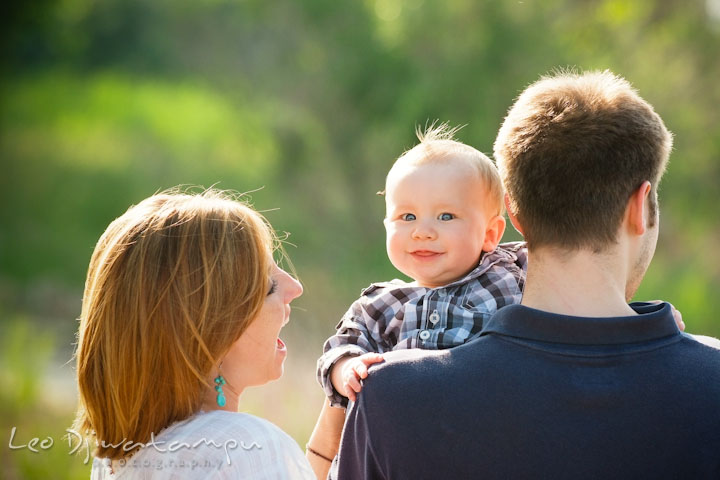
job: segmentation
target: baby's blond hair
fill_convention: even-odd
[[[498,215],[502,213],[503,197],[503,189],[497,168],[491,160],[481,152],[470,146],[455,140],[454,136],[463,126],[452,127],[447,123],[439,123],[433,122],[423,130],[418,126],[416,132],[419,143],[405,152],[395,161],[386,178],[386,183],[396,168],[405,165],[416,165],[437,164],[450,165],[454,162],[461,161],[475,168],[486,189],[485,195],[488,200],[487,207],[491,213]]]

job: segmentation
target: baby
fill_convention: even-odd
[[[344,409],[330,407],[345,407],[362,389],[362,380],[368,376],[368,366],[382,360],[382,353],[405,348],[443,349],[463,344],[479,335],[484,322],[500,307],[520,302],[525,275],[526,249],[521,242],[497,246],[506,226],[502,214],[503,192],[499,176],[493,163],[482,153],[453,139],[454,130],[443,124],[418,134],[420,143],[400,157],[387,175],[385,192],[386,210],[387,253],[393,265],[413,280],[410,284],[399,280],[372,284],[343,316],[336,333],[325,342],[323,355],[318,361],[318,378],[328,397],[307,446],[307,456],[318,478],[326,478],[331,463],[338,450],[344,419]]]
[[[461,345],[478,336],[485,321],[498,309],[521,301],[527,261],[527,251],[523,242],[498,244],[506,226],[502,216],[503,190],[495,165],[482,153],[453,139],[454,130],[443,124],[418,134],[420,143],[399,157],[387,175],[385,192],[386,210],[387,253],[393,265],[413,280],[409,283],[398,280],[371,284],[351,306],[337,327],[337,333],[325,342],[324,353],[318,361],[317,376],[328,398],[307,447],[309,461],[319,478],[326,478],[331,460],[337,453],[344,417],[343,408],[356,399],[371,364],[382,361],[384,352],[405,348],[445,349]],[[678,327],[685,329],[679,312],[674,311]]]
[[[496,168],[490,159],[475,149],[452,139],[455,131],[443,124],[418,134],[420,143],[399,158],[388,172],[385,189],[387,246],[388,256],[394,266],[414,281],[410,283],[397,280],[372,284],[350,308],[338,326],[337,333],[326,341],[323,355],[318,362],[318,378],[332,406],[346,406],[349,399],[354,401],[370,364],[381,361],[383,352],[406,348],[443,349],[461,345],[479,334],[484,321],[502,306],[520,302],[527,253],[522,242],[497,246],[506,226],[502,216],[503,190]]]

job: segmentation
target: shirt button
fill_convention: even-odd
[[[435,311],[433,311],[429,317],[429,321],[434,325],[440,320],[440,317],[436,309]]]
[[[445,290],[443,289],[438,291],[438,294],[440,298],[445,298],[447,294]]]
[[[424,341],[429,339],[431,335],[429,331],[428,330],[425,330],[421,331],[419,336],[421,340],[423,340]]]

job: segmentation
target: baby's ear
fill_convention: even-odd
[[[506,225],[504,217],[500,215],[496,215],[489,220],[486,227],[484,243],[483,244],[482,250],[488,252],[494,251],[501,239],[505,229]]]

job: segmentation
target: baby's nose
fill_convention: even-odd
[[[417,239],[430,239],[435,238],[437,234],[434,228],[430,225],[425,222],[419,222],[413,232],[413,237]]]

